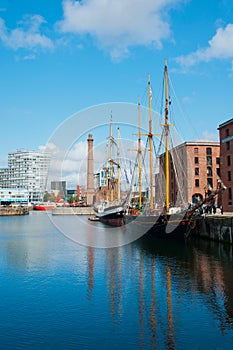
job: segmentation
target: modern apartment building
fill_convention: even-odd
[[[197,141],[195,142],[184,142],[173,149],[170,153],[170,159],[169,163],[170,173],[170,199],[171,205],[179,205],[179,202],[188,203],[195,202],[196,198],[201,200],[205,197],[206,193],[210,187],[216,190],[217,186],[217,181],[220,174],[220,146],[219,142],[203,141]],[[160,158],[160,169],[164,169],[164,153]],[[159,189],[155,187],[155,199],[158,194]]]
[[[221,179],[227,188],[227,189],[222,195],[222,200],[223,210],[227,212],[233,212],[233,119],[231,119],[221,124],[220,123],[218,130],[219,130],[220,148],[220,159]]]
[[[34,151],[17,150],[17,151],[8,153],[8,168],[0,169],[0,188],[20,188],[27,189],[29,193],[29,202],[35,202],[42,201],[46,186],[50,156],[48,153],[38,152]]]
[[[8,168],[0,168],[0,188],[9,188],[9,173]]]

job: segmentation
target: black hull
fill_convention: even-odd
[[[124,224],[136,233],[141,232],[141,237],[151,240],[155,239],[172,240],[180,240],[184,241],[189,237],[192,231],[193,227],[193,222],[184,218],[184,214],[175,215],[162,215],[157,217],[152,215],[144,216],[124,215]]]
[[[155,215],[142,215],[138,216],[134,215],[127,215],[122,212],[112,214],[104,215],[99,217],[99,221],[109,226],[113,227],[117,227],[124,226],[125,230],[129,233],[135,236],[135,239],[142,237],[145,239],[154,240],[152,239],[175,240],[184,240],[191,235],[195,222],[194,220],[185,219],[185,212],[177,214],[167,215],[161,214],[157,216]]]
[[[115,227],[119,227],[124,225],[124,216],[122,212],[119,212],[114,214],[104,215],[99,217],[99,221],[107,225]]]

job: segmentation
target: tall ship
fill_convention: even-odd
[[[96,216],[102,223],[107,224],[113,226],[120,226],[124,225],[124,215],[127,202],[127,196],[122,197],[121,190],[121,179],[120,144],[120,130],[118,127],[118,135],[117,140],[113,137],[112,117],[111,115],[110,124],[110,133],[106,143],[106,163],[104,169],[105,177],[106,181],[106,185],[98,190],[95,196],[96,200],[95,199],[94,209]],[[116,159],[113,157],[114,149],[116,149]]]
[[[138,102],[138,130],[137,134],[138,140],[137,158],[138,178],[138,194],[136,200],[137,204],[132,205],[133,194],[129,193],[123,200],[120,195],[120,160],[119,137],[118,138],[118,153],[117,162],[112,159],[112,144],[116,144],[113,138],[112,131],[112,120],[110,124],[110,135],[109,139],[110,149],[110,156],[106,162],[106,176],[107,180],[106,189],[106,195],[103,201],[95,206],[96,215],[101,222],[113,226],[124,226],[126,231],[135,233],[135,237],[139,237],[144,236],[152,238],[173,239],[186,239],[196,224],[196,220],[195,215],[205,203],[209,202],[226,188],[219,179],[217,189],[211,191],[205,199],[190,207],[188,207],[184,199],[185,197],[180,179],[184,176],[185,170],[182,164],[182,159],[178,159],[172,138],[172,134],[171,130],[173,126],[170,122],[170,101],[167,64],[165,59],[164,68],[164,112],[160,127],[159,141],[155,155],[154,137],[152,125],[152,95],[149,76],[148,81],[148,97],[149,125],[147,133],[142,133],[140,123],[140,99]],[[147,136],[147,140],[149,144],[148,159],[149,157],[149,177],[149,184],[146,198],[142,195],[143,181],[143,173],[142,169],[144,164],[142,141],[142,136]],[[118,195],[113,200],[113,188],[116,188],[113,178],[113,165],[117,166],[118,171],[117,190]],[[172,185],[176,187],[176,198],[170,198],[171,174],[177,176]],[[155,162],[159,170],[155,175]],[[157,182],[155,185],[155,178]],[[155,194],[155,187],[157,191]]]
[[[139,102],[138,123],[138,168],[139,196],[136,210],[129,207],[124,216],[124,225],[126,225],[127,229],[136,232],[141,232],[141,236],[145,235],[151,238],[174,239],[180,239],[184,240],[190,233],[195,225],[195,215],[202,206],[214,198],[226,188],[219,179],[216,190],[212,190],[210,194],[202,201],[200,201],[195,205],[187,207],[187,203],[182,202],[182,198],[186,198],[182,193],[182,184],[179,183],[179,176],[182,177],[179,173],[184,171],[182,164],[182,159],[178,159],[177,154],[171,154],[174,149],[172,141],[170,139],[171,135],[170,128],[174,125],[169,122],[169,115],[170,99],[168,87],[168,70],[166,60],[164,66],[164,95],[165,99],[164,114],[164,118],[161,124],[162,129],[160,141],[158,148],[157,158],[159,161],[160,172],[156,175],[154,174],[153,159],[153,147],[152,115],[150,79],[148,79],[149,120],[149,127],[147,136],[149,141],[149,199],[145,202],[142,201],[142,159],[141,138],[142,134],[140,130],[140,104]],[[176,199],[172,202],[170,198],[170,187],[171,171],[177,176],[176,185]],[[155,197],[155,177],[157,180],[157,188],[161,187],[161,197]],[[159,153],[161,145],[163,148],[163,153]],[[171,163],[173,168],[171,170]]]

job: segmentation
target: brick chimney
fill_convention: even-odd
[[[88,151],[87,170],[87,205],[93,205],[94,189],[94,183],[93,164],[93,141],[92,134],[89,134],[88,137],[87,141],[88,143]]]

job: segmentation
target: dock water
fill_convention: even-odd
[[[196,217],[195,221],[195,225],[191,233],[192,236],[220,242],[225,243],[232,244],[233,240],[233,213],[224,213],[222,214],[217,213],[215,214],[207,214],[202,216]],[[95,214],[93,207],[77,207],[73,208],[65,207],[57,207],[52,210],[52,215],[59,216],[59,215],[64,216],[78,215],[87,216],[94,218]],[[13,216],[28,215],[29,211],[27,207],[10,207],[2,206],[0,209],[0,216]]]

